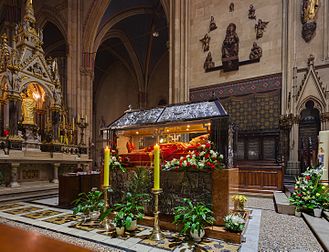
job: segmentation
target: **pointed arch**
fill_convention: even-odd
[[[99,0],[97,1],[93,1],[92,5],[90,7],[89,12],[83,27],[84,28],[83,39],[83,51],[86,52],[95,52],[98,50],[93,50],[96,36],[97,34],[98,28],[109,4],[110,4],[111,0]]]

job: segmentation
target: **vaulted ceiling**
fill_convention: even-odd
[[[95,78],[94,85],[97,89],[97,83],[106,72],[105,66],[110,65],[112,61],[119,60],[124,61],[124,63],[132,68],[140,68],[144,77],[149,76],[162,55],[168,52],[167,43],[168,39],[168,30],[166,17],[161,4],[159,0],[131,0],[127,1],[117,0],[111,0],[109,5],[101,21],[98,31],[100,33],[104,27],[108,27],[108,24],[123,14],[128,14],[124,18],[120,18],[119,22],[114,23],[105,35],[102,43],[98,50],[95,65]],[[136,66],[136,60],[134,56],[137,58],[138,66]]]

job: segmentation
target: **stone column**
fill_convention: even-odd
[[[20,165],[19,163],[12,163],[11,166],[11,178],[10,187],[20,187],[20,185],[17,181],[18,177],[18,169]]]
[[[188,101],[189,99],[188,76],[188,56],[189,38],[190,16],[189,11],[190,0],[179,0],[181,1],[170,0],[170,19],[169,23],[170,43],[170,48],[169,55],[170,53],[169,75],[169,102],[174,103]]]
[[[58,178],[58,173],[60,165],[60,163],[54,163],[53,166],[53,170],[54,168],[53,173],[53,178],[51,182],[53,183],[57,183],[55,184],[59,183]]]

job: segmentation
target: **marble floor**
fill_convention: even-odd
[[[149,227],[139,225],[137,230],[133,232],[126,232],[124,236],[120,237],[116,236],[115,232],[108,232],[100,227],[96,222],[94,226],[81,224],[77,216],[72,215],[72,211],[49,206],[57,201],[54,197],[50,199],[40,200],[32,202],[20,202],[4,204],[0,205],[0,218],[16,223],[20,223],[26,225],[30,225],[39,229],[50,231],[78,239],[94,242],[103,246],[108,247],[109,251],[113,251],[110,249],[115,249],[127,251],[157,252],[164,251],[171,251],[175,252],[180,251],[216,251],[220,252],[239,251],[258,251],[258,237],[261,214],[261,210],[255,210],[252,218],[250,221],[246,234],[246,241],[242,245],[238,244],[233,244],[218,240],[206,238],[200,243],[195,243],[180,236],[176,233],[163,230],[166,238],[160,242],[156,242],[152,241],[148,238],[151,233],[152,229]],[[95,249],[94,251],[105,251],[103,250]]]

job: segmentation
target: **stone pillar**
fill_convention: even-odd
[[[11,178],[10,187],[20,187],[20,185],[17,181],[18,177],[18,169],[20,165],[19,163],[12,163],[11,166]]]
[[[189,12],[190,0],[179,0],[181,1],[170,0],[170,19],[169,23],[170,43],[170,48],[169,55],[170,53],[169,74],[169,102],[174,103],[188,101],[189,99],[188,76],[188,56],[189,36],[190,22],[189,18],[190,16]]]
[[[10,135],[12,136],[16,136],[18,133],[18,123],[20,107],[19,108],[20,102],[20,98],[19,94],[16,94],[8,96],[9,100],[9,123]]]
[[[60,163],[54,163],[53,166],[53,170],[54,168],[53,173],[53,178],[51,182],[54,183],[58,184],[56,183],[60,182],[58,180],[58,173],[60,165]]]

